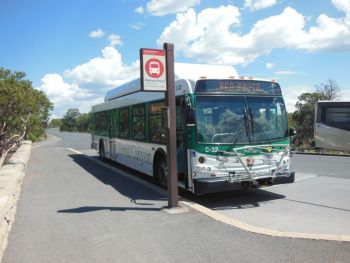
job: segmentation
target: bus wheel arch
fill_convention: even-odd
[[[153,173],[154,181],[155,181],[157,185],[161,186],[161,187],[166,189],[167,187],[167,161],[166,154],[163,149],[158,149],[155,154],[154,156],[153,167]]]
[[[104,145],[104,143],[102,139],[100,139],[99,144],[99,156],[102,161],[105,161],[106,159]]]

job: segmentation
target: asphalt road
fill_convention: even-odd
[[[311,155],[299,154],[295,154],[291,161],[297,173],[304,173],[336,178],[341,178],[350,179],[350,157],[333,156]]]
[[[67,149],[88,150],[90,146],[89,135],[85,134],[56,133],[62,140],[56,140],[51,137],[45,142],[34,145],[18,205],[16,220],[10,235],[8,248],[3,259],[3,263],[32,262],[181,262],[349,262],[350,254],[350,243],[343,242],[322,241],[272,237],[249,233],[216,221],[195,211],[178,214],[169,214],[163,211],[163,207],[167,205],[166,196],[125,177],[88,159]]]

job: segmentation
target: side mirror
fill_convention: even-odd
[[[289,131],[289,136],[292,137],[296,135],[296,129],[294,128],[290,128]]]
[[[195,112],[192,108],[188,108],[186,112],[186,125],[189,126],[195,126]]]

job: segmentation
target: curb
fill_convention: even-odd
[[[193,202],[181,201],[182,204],[199,212],[217,221],[233,226],[242,230],[257,234],[265,235],[275,237],[293,238],[306,239],[318,240],[331,241],[346,242],[350,242],[350,235],[337,235],[327,234],[311,233],[280,231],[256,226],[246,223],[240,221],[236,219],[226,216],[215,211]]]
[[[8,236],[13,224],[15,217],[17,205],[17,202],[20,196],[21,184],[25,175],[25,169],[27,165],[31,151],[32,141],[24,141],[17,151],[13,155],[9,160],[8,163],[0,168],[0,263],[7,245]]]

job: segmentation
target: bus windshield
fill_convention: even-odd
[[[230,144],[269,143],[272,141],[284,139],[288,136],[287,127],[288,129],[287,116],[284,102],[281,97],[267,97],[233,96],[197,96],[196,100],[197,128],[197,139],[199,143],[219,143]]]

